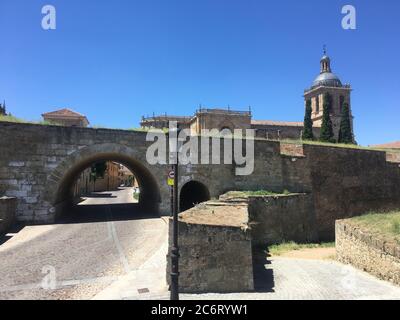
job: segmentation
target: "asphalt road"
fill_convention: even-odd
[[[131,187],[117,191],[97,194],[87,199],[80,204],[78,214],[61,224],[36,226],[28,226],[21,229],[7,241],[0,245],[0,299],[91,299],[114,284],[120,282],[123,278],[136,273],[156,254],[160,255],[160,250],[166,243],[167,226],[165,220],[146,214],[136,212],[130,213],[131,209],[136,207],[121,207],[122,203],[130,202],[135,206]],[[144,278],[150,282],[141,282],[137,288],[131,281],[131,291],[138,292],[138,290],[154,287],[154,280],[151,274]],[[164,287],[163,277],[157,285]],[[163,264],[163,259],[158,260]]]

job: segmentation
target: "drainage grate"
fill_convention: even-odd
[[[150,292],[148,288],[140,288],[142,289],[138,289],[138,293],[140,294],[149,293]]]

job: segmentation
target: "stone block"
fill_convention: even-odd
[[[9,162],[8,166],[13,167],[21,167],[25,166],[25,162],[21,161],[13,161]]]

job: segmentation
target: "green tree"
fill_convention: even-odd
[[[312,140],[314,139],[313,132],[313,123],[311,117],[312,109],[311,104],[311,100],[307,100],[306,105],[304,121],[304,125],[302,137],[303,140]]]
[[[344,103],[342,107],[342,110],[340,128],[338,142],[341,143],[349,144],[354,143],[353,138],[351,126],[350,116],[350,112],[348,103]]]
[[[320,136],[320,141],[325,142],[335,142],[334,137],[331,118],[330,119],[330,114],[332,102],[332,98],[330,94],[326,93],[324,96],[323,101],[323,113],[321,129]]]
[[[107,169],[107,165],[106,162],[105,162],[101,161],[103,162],[98,162],[94,163],[91,167],[91,176],[95,182],[97,178],[104,178],[105,173]]]

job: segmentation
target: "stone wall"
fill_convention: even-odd
[[[146,160],[146,151],[151,142],[146,142],[146,133],[123,130],[99,129],[10,123],[0,122],[0,151],[2,155],[0,159],[0,194],[17,198],[17,220],[32,223],[53,223],[61,211],[66,211],[73,199],[73,186],[80,173],[94,162],[104,160],[115,161],[124,164],[134,172],[145,194],[141,194],[156,211],[167,214],[170,210],[169,199],[169,188],[165,182],[167,171],[166,165],[149,165]]]
[[[283,155],[299,157],[304,157],[304,154],[303,145],[299,143],[289,143],[281,142],[280,145],[280,153]]]
[[[179,270],[180,274],[179,281],[180,292],[194,293],[205,292],[241,292],[254,290],[251,237],[245,222],[247,220],[245,207],[228,205],[223,207],[211,204],[191,209],[180,215],[179,228],[179,245],[180,249]],[[167,259],[167,280],[169,283],[170,258],[168,254]],[[172,241],[172,220],[170,220],[169,237],[170,245]]]
[[[170,191],[166,181],[169,165],[160,164],[150,165],[146,159],[146,151],[153,142],[146,141],[146,133],[124,130],[81,128],[10,123],[0,122],[0,194],[18,198],[17,217],[19,221],[40,222],[52,222],[68,203],[71,187],[81,171],[95,161],[102,160],[110,160],[124,164],[136,175],[141,189],[141,199],[147,200],[154,210],[162,214],[170,214]],[[192,164],[180,166],[179,187],[192,180],[203,183],[209,189],[210,197],[216,197],[230,190],[267,190],[279,192],[285,189],[299,193],[310,193],[312,196],[317,228],[320,240],[334,240],[334,226],[335,220],[365,213],[371,210],[379,210],[400,208],[400,166],[394,157],[387,161],[386,152],[305,144],[301,155],[299,146],[290,151],[278,142],[256,139],[254,149],[254,172],[249,176],[236,176],[236,164]]]
[[[400,163],[400,150],[396,152],[392,151],[387,151],[386,154],[386,158],[388,162],[399,163]]]
[[[16,216],[16,211],[17,199],[15,198],[5,197],[1,197],[0,200],[0,236],[7,232],[10,227],[14,224]]]
[[[253,245],[267,245],[291,241],[302,243],[317,241],[318,237],[312,198],[311,194],[291,194],[289,195],[265,196],[249,196],[248,201],[249,223],[250,225]]]
[[[307,163],[307,169],[310,179],[319,236],[320,240],[333,240],[335,220],[363,214],[372,211],[386,211],[400,208],[400,169],[398,163],[387,163],[385,152],[357,149],[321,146],[315,145],[304,145],[303,148]]]
[[[348,220],[340,220],[336,222],[336,246],[337,258],[340,262],[353,265],[355,267],[370,273],[381,279],[393,282],[400,286],[400,244],[395,242],[391,243],[370,234],[365,230],[354,224]]]

